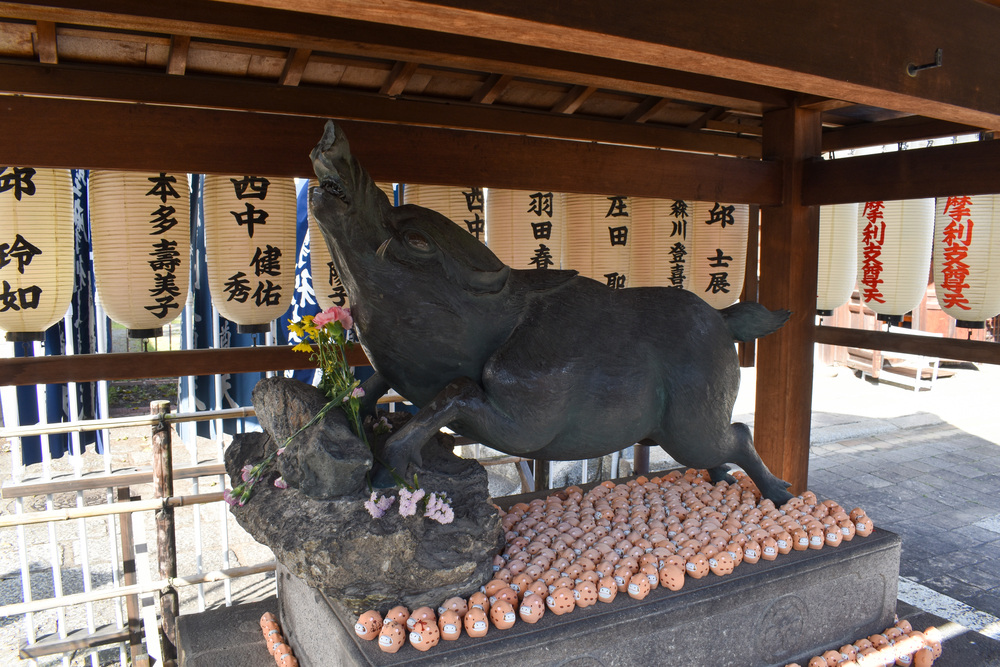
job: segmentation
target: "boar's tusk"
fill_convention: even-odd
[[[380,246],[376,253],[376,257],[383,258],[388,246],[392,240],[393,236],[389,236]]]

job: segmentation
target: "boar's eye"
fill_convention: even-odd
[[[430,241],[422,234],[412,230],[404,232],[403,238],[412,248],[425,253],[431,249]]]

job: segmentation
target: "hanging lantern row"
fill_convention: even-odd
[[[205,239],[210,291],[213,304],[224,318],[237,323],[237,333],[263,333],[268,331],[271,321],[282,315],[291,304],[294,287],[296,236],[296,194],[293,180],[247,175],[226,176],[206,175],[204,184]]]
[[[89,191],[94,270],[98,299],[109,318],[127,327],[127,335],[135,339],[162,336],[162,323],[173,321],[183,308],[188,293],[190,269],[190,191],[187,173],[147,173],[95,170],[90,173]]]
[[[22,167],[0,167],[0,329],[6,332],[7,341],[44,341],[44,331],[63,318],[69,307],[74,286],[74,222],[71,174],[69,170]]]
[[[1000,314],[1000,234],[994,222],[1000,215],[1000,197],[992,195],[894,201],[873,201],[860,205],[852,204],[821,207],[820,225],[817,311],[825,316],[848,300],[856,279],[862,303],[877,314],[879,319],[897,325],[904,315],[918,306],[926,292],[929,263],[939,306],[963,328],[983,328],[985,320]]]

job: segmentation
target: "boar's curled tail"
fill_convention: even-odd
[[[740,302],[719,311],[735,341],[746,342],[772,333],[780,328],[787,321],[791,314],[788,310],[771,311],[756,302]]]

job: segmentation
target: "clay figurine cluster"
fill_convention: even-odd
[[[639,600],[661,585],[675,592],[683,587],[687,578],[730,575],[743,561],[773,560],[794,550],[821,549],[873,533],[873,522],[860,507],[848,513],[835,500],[820,501],[808,491],[778,507],[762,497],[753,482],[740,472],[733,473],[734,482],[710,483],[707,471],[688,470],[650,479],[642,476],[623,484],[606,482],[586,492],[575,485],[542,499],[514,505],[502,517],[507,547],[494,561],[494,578],[467,599],[456,597],[446,600],[436,612],[428,606],[411,611],[398,605],[383,616],[373,609],[360,615],[354,629],[361,639],[378,640],[379,649],[395,654],[407,641],[420,652],[459,638],[463,631],[472,638],[486,636],[491,624],[498,630],[510,629],[516,622],[536,623],[547,613],[559,615],[600,602],[611,603],[620,593]]]
[[[895,665],[899,667],[930,667],[942,652],[941,633],[936,627],[930,626],[922,632],[914,630],[907,620],[897,620],[896,624],[882,632],[826,652],[809,660],[806,667],[889,667]],[[800,663],[790,663],[785,667],[801,667]]]
[[[298,662],[281,632],[277,619],[272,613],[267,612],[260,618],[260,625],[268,649],[279,667],[298,667]]]

